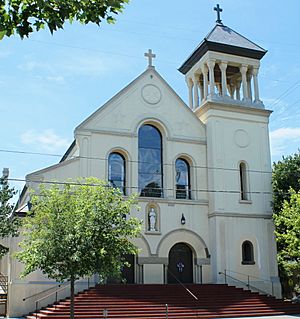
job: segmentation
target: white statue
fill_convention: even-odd
[[[156,231],[156,213],[154,208],[152,207],[149,212],[149,231]]]

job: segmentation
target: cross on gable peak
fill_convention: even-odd
[[[149,67],[154,67],[152,63],[153,62],[153,58],[157,57],[155,56],[157,55],[152,53],[152,49],[149,49],[148,52],[144,53],[144,56],[148,58],[148,67],[151,68]]]
[[[216,22],[217,24],[221,24],[222,26],[222,21],[220,15],[220,13],[224,10],[221,8],[220,7],[218,3],[215,8],[214,6],[214,11],[217,11],[217,18]]]

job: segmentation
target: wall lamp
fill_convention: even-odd
[[[183,213],[182,212],[181,223],[183,225],[187,224],[186,223],[186,219]]]

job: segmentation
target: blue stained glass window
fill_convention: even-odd
[[[190,182],[190,169],[189,165],[187,161],[181,158],[177,159],[175,164],[176,174],[176,198],[179,199],[190,199],[191,197]]]
[[[121,154],[114,152],[109,155],[108,162],[108,178],[110,185],[116,188],[119,188],[121,192],[125,195],[125,181],[126,183],[125,176],[125,159]]]
[[[163,180],[162,157],[162,138],[160,132],[153,126],[148,124],[141,127],[139,131],[138,138],[139,156],[138,154],[139,163],[138,167],[139,179],[139,188],[140,196],[153,197],[162,197]]]

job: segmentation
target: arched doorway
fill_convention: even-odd
[[[178,283],[178,280],[183,283],[193,283],[193,254],[191,248],[187,245],[183,243],[177,243],[170,249],[169,254],[169,258],[167,282],[171,284]]]

